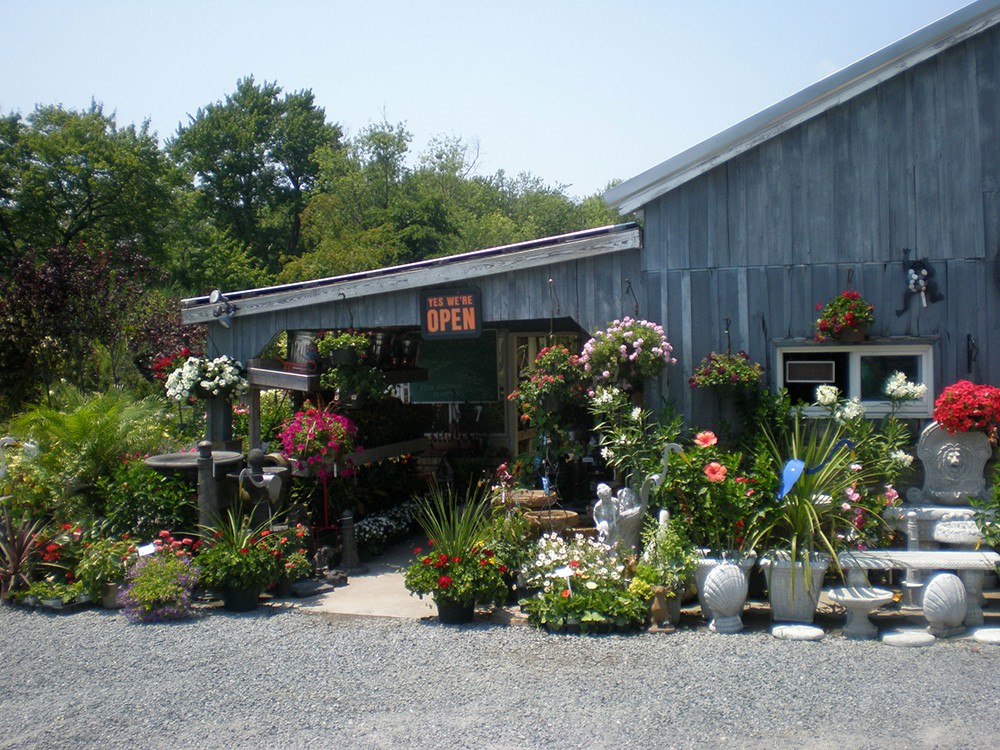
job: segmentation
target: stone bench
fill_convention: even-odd
[[[854,588],[871,587],[867,576],[869,570],[891,570],[896,569],[925,572],[934,571],[953,571],[958,575],[966,589],[966,615],[963,623],[968,626],[982,625],[984,620],[982,608],[982,591],[984,574],[1000,565],[1000,554],[991,550],[879,550],[842,552],[838,557],[841,568],[847,571],[848,585]]]

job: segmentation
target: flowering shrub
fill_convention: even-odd
[[[193,399],[204,399],[220,396],[228,396],[234,393],[241,393],[246,390],[248,384],[244,377],[242,363],[224,355],[213,359],[202,357],[188,357],[182,366],[176,369],[167,377],[165,385],[167,396],[172,399],[181,402]]]
[[[567,541],[557,534],[545,534],[539,539],[535,559],[523,572],[529,589],[537,589],[536,593],[521,603],[531,623],[560,631],[568,625],[578,626],[582,632],[637,626],[644,623],[648,610],[645,600],[650,592],[631,589],[625,575],[625,565],[612,547],[579,534]]]
[[[978,430],[987,431],[1000,421],[1000,390],[990,385],[978,385],[966,380],[961,380],[944,389],[935,402],[933,417],[942,427],[950,433]]]
[[[565,416],[571,415],[574,407],[579,410],[586,406],[587,395],[584,385],[584,373],[579,356],[570,352],[566,346],[554,345],[540,350],[531,366],[526,372],[517,388],[507,398],[517,402],[522,421],[542,430],[551,429],[558,430]]]
[[[920,400],[924,398],[927,390],[926,385],[913,383],[907,380],[906,376],[903,372],[895,371],[887,379],[883,387],[883,391],[894,407],[907,401]]]
[[[670,455],[664,480],[657,496],[661,505],[671,511],[671,524],[676,524],[695,545],[707,548],[716,556],[725,556],[743,549],[746,542],[747,528],[757,513],[762,499],[757,479],[742,470],[742,454],[728,453],[719,449],[717,436],[712,431],[703,431],[696,434],[689,449]]]
[[[859,328],[871,325],[874,320],[874,308],[857,291],[846,290],[824,305],[817,303],[816,309],[822,312],[816,322],[818,331],[816,340],[823,340],[830,335],[836,336],[846,330]]]
[[[266,526],[251,527],[248,519],[240,514],[229,511],[226,518],[217,529],[208,529],[197,548],[197,562],[201,568],[203,584],[221,593],[226,590],[261,591],[276,582],[282,576],[283,566],[281,549],[284,545],[267,540],[272,533]]]
[[[361,448],[356,443],[357,427],[349,418],[342,415],[317,409],[307,402],[304,409],[296,413],[280,433],[279,438],[282,448],[282,453],[300,469],[313,468],[321,478],[333,473],[335,465]],[[343,464],[341,473],[346,476],[354,472],[351,466]]]
[[[182,366],[187,359],[192,355],[190,348],[184,347],[173,354],[160,357],[153,362],[152,367],[152,371],[155,379],[161,382],[166,382],[169,376],[173,371]]]
[[[597,384],[617,384],[625,388],[635,387],[645,378],[658,376],[667,365],[677,363],[672,356],[672,349],[661,326],[645,320],[635,320],[627,316],[621,320],[614,320],[605,330],[599,331],[584,346],[580,360],[585,370]]]
[[[760,387],[763,367],[750,359],[748,354],[742,350],[734,354],[730,352],[722,354],[713,352],[701,361],[689,381],[690,388],[714,387],[740,389],[754,389]]]
[[[199,568],[191,562],[192,539],[175,540],[168,531],[162,531],[154,543],[155,552],[137,558],[128,568],[126,575],[126,584],[120,596],[124,614],[130,622],[156,622],[164,620],[185,618],[191,615],[191,593],[199,580]]]

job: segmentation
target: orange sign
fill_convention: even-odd
[[[478,337],[481,332],[481,310],[479,289],[474,288],[428,290],[422,296],[421,334],[426,338],[447,338]]]

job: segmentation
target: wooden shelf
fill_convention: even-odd
[[[250,386],[262,388],[276,388],[311,393],[323,390],[320,382],[321,372],[308,373],[285,370],[277,360],[250,359],[247,371],[247,378]],[[425,381],[429,378],[427,368],[412,368],[403,370],[385,370],[384,374],[387,385],[393,385],[409,382]]]

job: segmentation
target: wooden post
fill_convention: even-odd
[[[212,527],[216,525],[218,520],[218,489],[214,474],[214,460],[212,454],[212,443],[206,440],[198,443],[198,458],[197,462],[198,472],[198,492],[199,524],[203,527]]]

